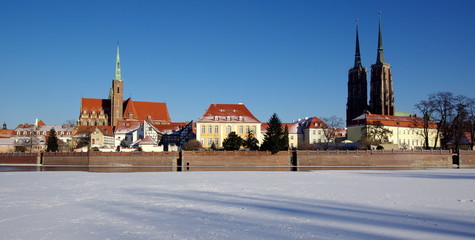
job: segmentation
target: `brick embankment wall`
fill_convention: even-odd
[[[43,165],[65,165],[88,166],[105,166],[116,167],[149,166],[167,166],[176,168],[178,153],[174,152],[159,152],[161,153],[153,152],[148,153],[142,152],[113,152],[107,153],[103,152],[77,153],[70,152],[66,153],[44,153],[43,158]]]
[[[182,152],[182,165],[184,171],[192,169],[193,170],[198,170],[202,167],[222,167],[228,170],[239,170],[246,169],[246,167],[269,167],[275,170],[287,170],[291,166],[290,161],[291,153],[286,151],[275,154],[271,154],[270,152],[252,151],[201,151],[197,152],[189,151]]]
[[[53,153],[48,153],[46,151],[43,155],[42,164],[47,166],[50,165],[66,165],[83,166],[87,166],[89,162],[88,159],[88,153],[86,152],[75,152]]]
[[[375,150],[371,151],[297,151],[298,165],[301,166],[379,166],[416,167],[452,167],[452,154],[448,151],[432,151],[422,150],[408,151]]]
[[[460,150],[460,167],[475,167],[475,151],[471,150]]]
[[[119,152],[121,153],[113,152],[108,153],[90,153],[89,164],[91,166],[155,166],[171,166],[176,167],[178,154],[177,152]]]
[[[25,153],[15,152],[13,153],[0,153],[0,164],[39,164],[38,159],[39,161],[40,157],[37,153]]]

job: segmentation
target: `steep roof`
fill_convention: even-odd
[[[133,114],[134,119],[143,120],[148,120],[169,122],[171,121],[166,103],[156,102],[150,102],[134,101],[130,98],[124,102],[124,117],[128,119],[129,113]]]
[[[255,117],[253,115],[247,108],[244,104],[211,104],[202,116],[198,120],[197,122],[200,123],[223,122],[236,123],[242,122],[243,123],[260,123],[260,121]]]
[[[298,134],[302,133],[302,132],[301,128],[300,128],[298,123],[281,123],[282,129],[283,130],[285,130],[286,125],[289,133],[290,134]],[[269,128],[269,123],[261,123],[261,133],[266,133],[267,131],[268,126]]]
[[[12,136],[13,136],[14,132],[14,130],[10,129],[0,129],[0,138],[8,138]]]
[[[164,124],[154,124],[153,126],[161,132],[172,131],[177,131],[181,130],[181,129],[189,124],[189,122],[170,122],[172,123]]]
[[[125,121],[118,121],[115,131],[116,134],[121,133],[129,133],[129,132],[137,130],[141,126],[143,122],[142,121],[134,120],[129,120]]]
[[[73,135],[78,135],[89,134],[95,131],[96,128],[100,131],[105,135],[113,135],[113,127],[111,126],[78,126],[75,131]]]
[[[377,114],[365,113],[357,117],[352,120],[352,125],[362,125],[364,124],[369,125],[373,125],[378,122],[385,126],[403,127],[418,128],[423,128],[423,119],[419,117],[415,116],[401,116],[385,115]],[[429,128],[433,129],[438,128],[434,122],[429,122]]]
[[[86,112],[90,112],[94,111],[99,112],[100,110],[104,110],[105,113],[109,113],[110,111],[110,109],[111,103],[109,99],[104,99],[86,98],[81,98],[81,110],[80,108],[81,113],[85,110]]]

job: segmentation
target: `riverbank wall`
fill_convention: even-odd
[[[436,167],[445,168],[452,167],[456,164],[461,167],[475,167],[475,151],[461,151],[459,158],[448,150],[370,150],[368,151],[285,151],[274,154],[264,151],[194,151],[172,152],[90,152],[78,153],[74,152],[52,153],[0,153],[0,164],[33,164],[45,166],[86,166],[109,167],[151,167],[156,166],[169,167],[171,171],[188,171],[220,167],[237,169],[249,167],[260,167],[269,170],[286,170],[293,167],[372,167],[396,167],[415,168]]]

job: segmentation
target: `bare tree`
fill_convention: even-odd
[[[440,140],[442,148],[447,148],[447,144],[450,139],[450,135],[449,126],[452,121],[454,117],[454,103],[455,97],[453,93],[449,92],[438,92],[429,95],[429,101],[432,105],[432,110],[434,119],[437,124],[437,129],[436,138],[434,144],[434,148],[436,148],[439,136],[439,134],[443,134]]]
[[[414,126],[418,128],[422,128],[423,129],[420,133],[420,134],[424,139],[424,144],[423,148],[425,149],[429,149],[430,148],[429,143],[429,128],[431,121],[433,110],[432,104],[428,101],[423,100],[421,101],[415,105],[416,109],[422,114],[422,122],[418,121],[418,119],[414,122]]]
[[[330,148],[329,147],[329,142],[335,143],[336,138],[338,133],[338,128],[341,128],[343,124],[343,120],[339,117],[335,116],[330,116],[332,117],[325,117],[321,118],[323,122],[325,122],[324,126],[323,127],[323,131],[326,142],[326,149]]]
[[[377,144],[386,143],[389,141],[389,137],[393,134],[391,130],[387,129],[380,121],[376,121],[371,124],[372,125],[367,125],[363,128],[362,129],[362,137],[361,142],[366,145],[373,144]]]

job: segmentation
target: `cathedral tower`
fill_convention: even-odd
[[[120,62],[119,46],[117,46],[116,61],[115,72],[115,76],[113,80],[112,81],[112,87],[110,92],[111,110],[111,115],[110,117],[111,121],[110,125],[113,126],[117,126],[118,121],[123,119],[123,83],[121,75]]]
[[[348,93],[347,104],[346,125],[348,126],[352,120],[362,114],[367,108],[367,70],[362,66],[360,52],[359,44],[358,25],[356,25],[356,40],[355,59],[353,68],[350,69],[348,73]]]
[[[393,89],[391,69],[389,64],[384,62],[383,44],[382,39],[381,18],[381,14],[380,12],[379,24],[378,43],[377,56],[376,63],[371,66],[370,98],[370,111],[375,114],[390,115],[394,115],[394,94]]]

